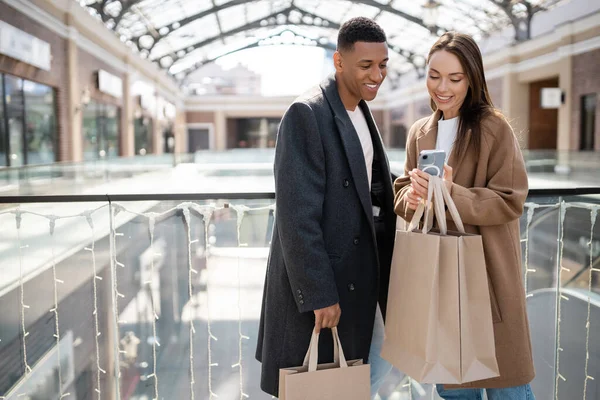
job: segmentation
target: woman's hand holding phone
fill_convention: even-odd
[[[416,210],[420,202],[427,197],[430,175],[416,168],[408,172],[411,182],[411,188],[405,193],[405,200],[410,210]],[[449,191],[453,181],[452,168],[445,163],[443,167],[444,173],[444,180],[449,189]]]

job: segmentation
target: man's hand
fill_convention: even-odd
[[[315,330],[318,334],[322,328],[332,328],[338,325],[341,314],[341,309],[338,302],[333,305],[322,309],[314,310],[315,318]]]

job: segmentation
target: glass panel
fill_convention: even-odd
[[[235,148],[271,148],[275,147],[275,142],[280,119],[274,118],[246,118],[237,120],[237,128],[235,132],[234,142],[230,144],[230,147]]]
[[[0,74],[0,166],[7,166],[7,150],[6,125],[4,105],[4,75]]]
[[[134,125],[135,145],[135,155],[144,155],[152,153],[152,140],[153,122],[151,118],[146,117],[136,118]]]
[[[580,150],[594,150],[595,123],[596,105],[596,93],[585,95],[581,97],[581,133]]]
[[[116,246],[119,255],[117,261],[125,266],[117,269],[116,280],[118,291],[124,295],[117,298],[119,313],[118,337],[125,353],[121,359],[122,376],[120,383],[122,398],[128,398],[131,392],[142,398],[160,398],[185,399],[193,389],[196,398],[208,399],[211,391],[222,399],[238,398],[241,390],[252,398],[266,400],[271,397],[260,391],[260,365],[254,358],[264,278],[273,219],[272,200],[238,201],[253,210],[244,215],[238,232],[238,214],[234,208],[224,208],[221,201],[216,207],[204,202],[185,203],[177,201],[147,203],[133,202],[121,203],[122,208],[114,220],[118,230]],[[152,229],[149,218],[151,212],[158,216]],[[190,363],[194,375],[195,384],[190,381]],[[241,360],[242,368],[230,368]],[[156,372],[159,385],[152,376]]]
[[[25,160],[23,143],[24,129],[24,122],[25,114],[23,92],[23,80],[19,78],[6,74],[4,79],[5,83],[6,117],[8,121],[9,151],[9,166],[20,166],[25,164]]]
[[[188,128],[188,153],[194,153],[200,150],[208,150],[210,147],[210,130],[207,128]]]
[[[587,398],[583,393],[585,385],[588,393],[596,392],[595,384],[585,377],[600,374],[600,366],[597,361],[600,355],[600,343],[595,335],[600,329],[600,287],[598,271],[600,260],[600,221],[596,212],[600,203],[600,195],[565,197],[531,197],[521,220],[524,276],[536,374],[532,387],[537,398]],[[557,373],[565,379],[558,379],[558,395],[555,397]]]
[[[54,162],[56,158],[54,149],[57,137],[57,133],[55,119],[55,111],[56,113],[54,90],[48,86],[25,80],[23,85],[26,110],[26,142],[27,164],[48,164]]]
[[[83,110],[83,121],[82,125],[83,133],[83,156],[85,161],[96,160],[99,158],[99,143],[98,145],[99,138],[98,117],[100,105],[92,100]]]
[[[163,129],[163,151],[165,154],[174,153],[175,149],[174,125],[174,124],[169,121]]]
[[[10,400],[23,398],[34,399],[63,399],[73,400],[87,398],[95,391],[100,374],[96,366],[110,372],[102,375],[100,390],[108,395],[115,387],[110,363],[114,356],[109,325],[111,309],[110,240],[109,209],[107,203],[58,203],[54,204],[2,204],[0,215],[0,279],[0,339],[0,397]],[[46,215],[57,216],[53,231]],[[18,218],[14,213],[17,205],[22,212]],[[55,337],[57,324],[60,333]],[[26,373],[27,365],[32,371]]]
[[[111,158],[115,158],[119,156],[120,118],[120,110],[117,106],[92,102],[84,110],[83,125],[84,149],[84,160],[93,160]]]
[[[123,399],[161,398],[185,399],[193,389],[196,398],[206,399],[210,390],[224,399],[238,398],[241,390],[255,399],[270,399],[260,389],[260,365],[254,358],[263,285],[273,220],[272,199],[233,202],[227,209],[222,201],[210,202],[156,201],[152,202],[24,204],[18,217],[14,214],[17,204],[4,204],[0,213],[0,262],[0,338],[0,395],[7,398],[54,399],[61,397],[70,400],[89,398],[98,389],[108,399],[118,390]],[[249,208],[238,214],[236,207],[243,204]],[[195,377],[195,384],[189,378],[190,364]],[[52,225],[46,217],[58,217]],[[209,333],[220,340],[209,341]],[[242,367],[230,367],[241,361]],[[57,325],[60,335],[55,337]]]
[[[105,112],[103,118],[104,125],[103,128],[103,140],[104,142],[102,146],[101,155],[106,158],[115,158],[119,156],[120,152],[120,109],[116,106],[107,104],[105,107]],[[102,151],[104,151],[104,155],[102,155]]]

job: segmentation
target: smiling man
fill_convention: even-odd
[[[319,363],[331,362],[334,355],[330,328],[337,326],[346,359],[363,359],[371,364],[371,384],[373,397],[391,366],[379,356],[383,340],[383,326],[395,229],[392,182],[388,163],[381,138],[366,102],[374,99],[386,75],[388,52],[385,33],[373,20],[360,17],[349,20],[340,28],[334,62],[336,73],[306,94],[295,100],[283,117],[278,134],[275,159],[276,217],[265,283],[256,357],[262,364],[261,389],[274,396],[278,395],[279,369],[301,365],[308,347],[313,329],[322,330],[319,348]]]

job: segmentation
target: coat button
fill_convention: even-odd
[[[301,294],[297,296],[299,297],[298,298],[301,300],[303,299],[303,295]]]
[[[302,292],[302,290],[298,289],[297,292],[299,294],[303,293]]]
[[[355,287],[353,283],[349,283],[351,284],[348,284],[348,290],[350,291],[354,291],[355,289]]]
[[[304,304],[304,300],[300,299],[299,302],[299,304],[303,305]]]
[[[345,188],[349,187],[349,181],[348,179],[344,179],[343,184],[343,185]]]
[[[354,245],[358,245],[359,243],[359,239],[357,238],[356,237],[353,241]]]

